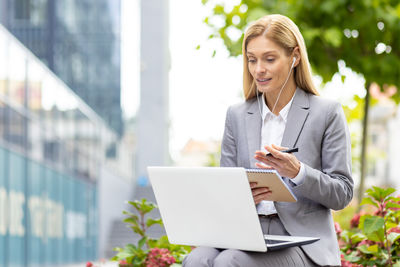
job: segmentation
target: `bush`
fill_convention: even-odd
[[[372,212],[367,212],[363,210],[361,212],[354,215],[350,222],[350,229],[342,231],[337,223],[335,225],[342,254],[342,266],[395,266],[400,267],[400,197],[395,197],[391,196],[396,190],[392,188],[385,189],[377,187],[366,190],[367,197],[363,199],[360,205],[368,205],[373,207]]]
[[[133,231],[141,237],[137,245],[128,244],[123,248],[116,247],[114,250],[119,252],[110,260],[119,261],[119,267],[129,267],[133,266],[142,267],[168,267],[175,263],[180,264],[185,256],[191,251],[191,247],[179,245],[170,244],[166,236],[163,236],[158,239],[151,239],[146,233],[147,229],[156,224],[162,225],[162,220],[149,218],[145,221],[145,215],[154,209],[156,205],[144,199],[140,201],[130,201],[127,203],[131,204],[138,213],[138,215],[127,211],[122,212],[129,217],[123,220]]]

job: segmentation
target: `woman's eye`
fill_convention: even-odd
[[[275,58],[267,58],[267,61],[270,62],[274,62],[275,60]]]
[[[257,61],[254,59],[249,58],[248,61],[250,63],[255,63]]]

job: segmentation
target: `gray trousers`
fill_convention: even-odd
[[[317,266],[303,251],[300,247],[293,247],[275,251],[261,252],[251,252],[232,249],[219,249],[208,247],[197,247],[183,260],[183,267],[264,267],[284,267]],[[264,234],[289,235],[278,217],[271,218],[260,218],[262,229]]]

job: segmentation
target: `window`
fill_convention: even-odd
[[[20,20],[24,20],[29,21],[32,25],[37,26],[44,26],[47,16],[46,17],[47,11],[47,0],[16,0],[15,2],[15,6],[14,10],[15,14],[15,19]]]

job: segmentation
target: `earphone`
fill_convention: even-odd
[[[279,94],[276,100],[273,108],[271,112],[273,113],[274,110],[282,92],[282,91],[286,84],[289,78],[295,63],[296,63],[297,58],[295,57],[293,57],[293,60],[287,77],[283,85],[280,90]],[[258,93],[259,92],[256,92],[257,99],[260,115],[262,120],[262,114],[260,104]],[[262,95],[264,96],[264,92]],[[254,80],[253,81],[254,83]]]

